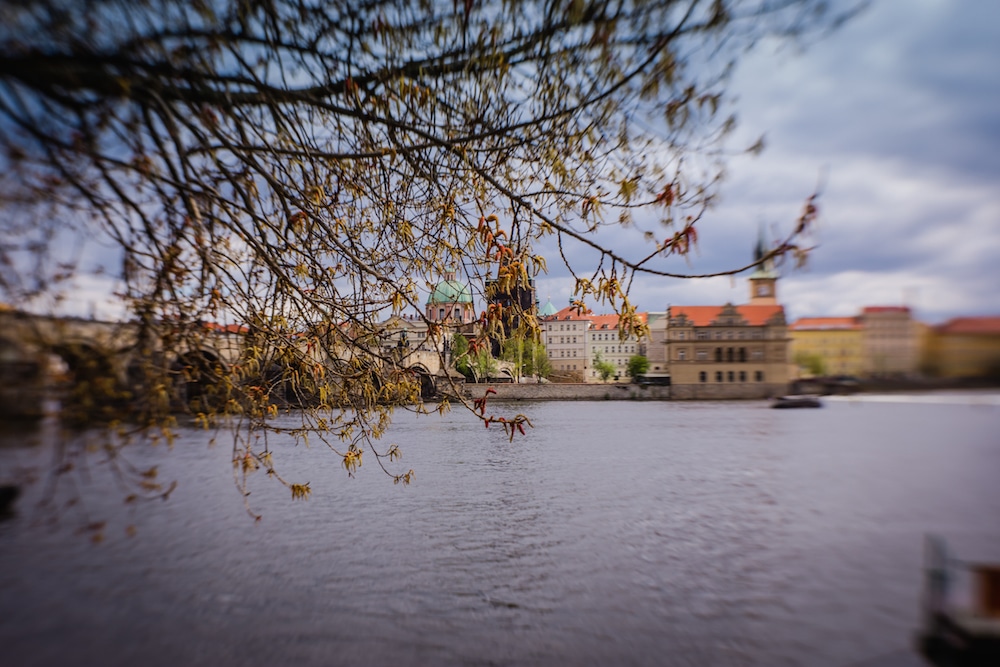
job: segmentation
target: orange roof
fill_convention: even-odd
[[[789,329],[798,331],[811,330],[860,330],[862,326],[855,317],[813,317],[811,318],[801,318],[791,325]]]
[[[614,314],[594,315],[590,310],[582,314],[578,314],[576,308],[568,305],[567,307],[550,316],[541,318],[544,322],[561,321],[586,321],[591,323],[591,329],[609,330],[618,329],[619,319],[619,314]],[[648,313],[644,312],[639,312],[635,314],[643,324],[648,323]]]
[[[205,328],[216,331],[227,333],[247,333],[250,329],[244,325],[228,324],[223,324],[212,322],[205,322],[204,324]]]
[[[589,318],[592,324],[592,328],[597,329],[606,330],[617,329],[619,320],[619,316],[615,313],[610,315],[602,315],[592,316]]]
[[[553,321],[557,320],[562,321],[571,321],[590,320],[592,317],[588,311],[580,315],[574,306],[568,306],[553,314],[553,315],[541,318],[544,321]]]
[[[683,315],[695,326],[708,326],[717,320],[727,306],[671,306],[668,313],[673,318]],[[740,306],[728,306],[734,309],[746,322],[750,326],[764,326],[775,316],[784,313],[782,305],[742,305]]]
[[[949,334],[980,335],[1000,335],[1000,317],[958,317],[934,328],[938,333]]]

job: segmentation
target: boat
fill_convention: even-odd
[[[948,552],[944,540],[936,536],[927,536],[925,542],[925,580],[923,600],[923,626],[917,636],[917,648],[926,660],[937,667],[989,667],[1000,665],[1000,563],[966,562],[953,557]],[[956,588],[966,588],[965,602],[961,601],[962,595],[956,593]]]
[[[797,408],[817,408],[822,407],[822,403],[818,397],[807,395],[792,395],[788,396],[779,396],[774,399],[771,405],[772,408],[780,409]]]

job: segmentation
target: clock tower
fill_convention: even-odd
[[[761,263],[766,254],[763,230],[762,228],[754,252],[754,260],[759,263],[753,273],[749,276],[750,292],[750,305],[777,305],[776,284],[778,276],[774,268],[773,258],[768,258]]]

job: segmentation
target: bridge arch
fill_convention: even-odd
[[[222,381],[228,373],[228,368],[218,351],[208,348],[196,348],[179,354],[169,368],[174,381],[175,400],[182,406],[194,412],[205,412],[224,408],[228,396]]]
[[[420,395],[423,400],[435,397],[437,391],[433,376],[426,366],[421,363],[417,363],[408,367],[406,370],[415,375],[420,384]]]
[[[62,416],[70,421],[89,422],[95,420],[110,420],[120,418],[120,408],[129,402],[130,395],[118,371],[114,354],[93,344],[89,341],[69,338],[47,347],[46,351],[54,361],[49,364],[54,387],[62,404]]]

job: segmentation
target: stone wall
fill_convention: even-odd
[[[764,399],[786,394],[787,386],[783,384],[765,383],[700,383],[696,384],[680,384],[671,386],[671,397],[676,400],[718,400],[741,399]]]
[[[492,387],[497,393],[491,396],[491,400],[519,400],[532,401],[557,400],[667,400],[671,398],[669,386],[641,386],[636,384],[616,383],[601,384],[583,383],[517,384],[482,384],[468,384],[463,387],[463,395],[469,398],[479,398],[484,394],[487,388]]]

